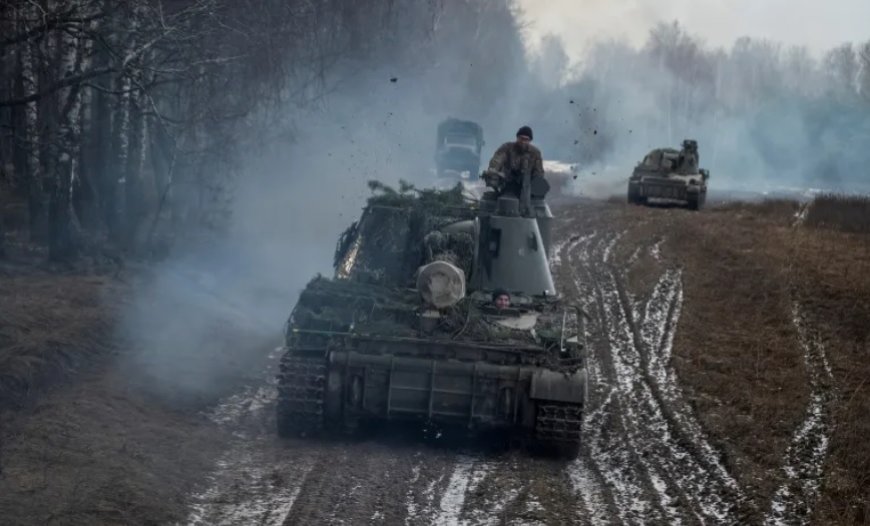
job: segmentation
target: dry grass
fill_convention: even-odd
[[[661,252],[667,265],[683,268],[684,304],[674,345],[673,364],[687,394],[713,441],[725,454],[726,461],[763,514],[774,491],[783,480],[782,467],[784,453],[797,426],[804,420],[810,389],[802,349],[792,317],[792,304],[800,304],[814,330],[819,331],[832,367],[835,385],[834,425],[819,502],[815,506],[813,524],[862,525],[870,521],[870,383],[870,236],[845,232],[855,224],[854,213],[846,223],[826,220],[824,229],[811,222],[795,227],[799,204],[788,200],[770,200],[758,203],[730,203],[694,213],[676,208],[631,207],[620,203],[605,203],[588,213],[596,216],[594,228],[625,232],[616,258],[627,262],[636,249],[665,238]],[[627,272],[630,286],[641,298],[648,293],[650,280],[661,266],[641,253]]]
[[[802,416],[809,394],[804,373],[802,355],[792,323],[786,271],[770,255],[769,231],[786,229],[776,210],[792,210],[791,203],[773,201],[756,205],[733,205],[726,210],[712,210],[694,214],[676,210],[655,212],[661,216],[645,227],[652,237],[665,237],[662,253],[671,265],[684,268],[684,306],[674,345],[674,366],[704,424],[725,454],[726,460],[760,508],[770,498],[779,482],[782,454]]]
[[[20,403],[30,394],[53,379],[74,371],[97,356],[109,351],[115,308],[122,293],[120,287],[107,278],[28,273],[28,275],[8,276],[0,278],[0,397],[6,405]]]
[[[824,194],[816,197],[809,206],[805,220],[805,224],[812,227],[858,233],[870,233],[870,196],[856,196],[833,194]]]
[[[826,524],[865,524],[870,521],[870,437],[870,333],[870,240],[867,236],[807,228],[794,233],[790,256],[793,260],[792,271],[795,281],[801,285],[798,291],[801,303],[806,305],[816,326],[822,330],[821,336],[829,357],[836,382],[837,403],[834,415],[835,427],[819,513],[819,520]]]
[[[56,390],[35,400],[30,418],[19,418],[0,430],[2,469],[0,473],[0,524],[36,524],[77,526],[151,524],[177,524],[184,520],[186,509],[185,498],[213,464],[227,438],[216,428],[180,412],[162,406],[130,389],[124,376],[116,374],[87,375],[67,388]]]
[[[709,212],[720,218],[722,213],[733,214],[733,219],[750,221],[754,222],[761,221],[778,225],[785,225],[792,224],[801,210],[801,205],[798,201],[778,198],[772,198],[757,202],[730,201],[711,208]]]
[[[678,222],[671,226],[669,253],[686,268],[686,304],[675,348],[681,378],[699,395],[698,408],[717,436],[726,438],[727,450],[735,452],[734,464],[745,480],[758,477],[760,495],[767,495],[779,473],[782,452],[804,411],[808,391],[807,378],[791,317],[791,304],[797,301],[808,314],[814,328],[820,330],[833,370],[837,399],[830,453],[814,524],[865,524],[870,518],[870,420],[870,299],[870,239],[864,236],[814,228],[792,228],[796,206],[788,202],[772,201],[734,206],[729,210],[714,210],[693,221]],[[852,231],[857,214],[824,213],[824,223],[805,222],[806,226],[822,224]]]
[[[120,313],[130,311],[128,287],[106,277],[52,274],[20,270],[15,276],[0,276],[0,401],[0,459],[0,524],[60,524],[79,525],[176,524],[185,519],[190,492],[203,481],[230,438],[196,411],[235,390],[248,374],[260,379],[265,361],[280,329],[265,344],[228,319],[202,343],[199,365],[206,363],[218,386],[194,382],[194,393],[172,385],[136,360],[156,351],[113,338]],[[171,363],[181,371],[174,378],[197,373],[193,363]],[[74,381],[56,381],[75,372]]]

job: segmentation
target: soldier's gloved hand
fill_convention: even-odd
[[[502,187],[504,179],[504,175],[500,172],[491,169],[487,169],[482,175],[482,177],[487,185],[495,188]]]

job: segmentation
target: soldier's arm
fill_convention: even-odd
[[[539,152],[534,157],[531,172],[531,178],[540,177],[544,177],[544,172],[542,156]]]
[[[508,149],[508,145],[506,144],[498,148],[493,155],[490,161],[489,165],[489,169],[499,172],[503,172],[503,169],[506,161]]]

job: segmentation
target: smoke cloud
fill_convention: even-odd
[[[556,1],[527,8],[536,22],[524,40],[516,14],[507,0],[500,2],[445,3],[437,14],[416,2],[399,3],[394,25],[364,27],[367,33],[387,34],[380,46],[338,61],[321,77],[317,95],[304,103],[293,100],[269,109],[268,125],[255,126],[240,140],[245,154],[238,160],[229,222],[216,241],[213,237],[176,246],[172,257],[156,267],[127,313],[122,331],[138,350],[128,363],[159,393],[207,400],[229,388],[282,341],[281,329],[306,282],[319,272],[331,276],[333,248],[340,233],[358,217],[368,195],[367,180],[376,179],[395,185],[401,178],[422,187],[432,185],[436,124],[449,116],[473,119],[483,124],[486,142],[484,160],[523,123],[531,125],[545,158],[580,164],[579,191],[590,195],[623,194],[632,166],[652,147],[677,146],[684,137],[699,140],[702,166],[711,169],[713,190],[751,184],[804,185],[820,181],[853,185],[852,169],[870,160],[856,142],[870,135],[859,70],[848,70],[848,59],[824,61],[754,40],[735,43],[726,53],[705,45],[695,28],[653,25],[667,10],[653,13],[639,3],[629,9],[634,25],[625,41],[585,41],[581,62],[570,38],[546,37],[527,54],[526,43],[536,38],[534,31],[555,30],[548,18],[559,13],[568,21],[578,9]],[[588,2],[591,12],[616,27],[625,14],[605,2]],[[589,34],[591,38],[619,37],[622,33]],[[678,1],[669,4],[682,13]]]

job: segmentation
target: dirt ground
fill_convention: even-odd
[[[387,428],[351,441],[279,440],[274,433],[272,381],[281,327],[275,327],[275,340],[253,341],[230,322],[214,336],[212,360],[225,363],[219,389],[201,390],[181,404],[125,359],[133,350],[121,340],[102,338],[129,291],[109,277],[64,276],[54,283],[44,275],[1,278],[0,359],[32,364],[26,390],[7,379],[0,386],[17,393],[0,417],[0,510],[5,524],[865,524],[870,518],[870,396],[865,382],[870,374],[870,236],[805,225],[798,205],[786,202],[720,205],[697,213],[665,206],[638,207],[616,202],[584,200],[560,205],[552,261],[560,292],[591,314],[591,402],[585,422],[587,438],[579,459],[569,462],[533,457],[519,451],[493,450],[482,444],[422,440],[416,430]],[[21,327],[58,327],[52,338],[24,336]],[[56,360],[58,349],[74,357],[87,353],[88,359]],[[50,363],[75,363],[75,367],[45,369]]]

